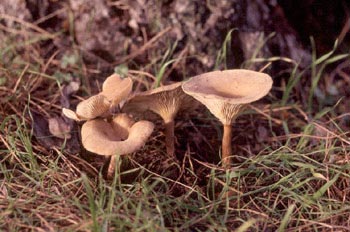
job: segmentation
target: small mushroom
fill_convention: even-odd
[[[131,77],[123,78],[116,74],[113,74],[107,78],[104,82],[102,86],[102,90],[101,94],[107,98],[111,103],[112,108],[113,107],[117,105],[122,101],[127,98],[130,93],[132,89],[132,85],[133,83]]]
[[[132,153],[138,150],[144,145],[154,129],[154,123],[147,121],[139,121],[135,123],[130,117],[125,114],[118,114],[110,123],[102,119],[96,119],[88,121],[84,123],[81,130],[82,142],[85,149],[96,154],[104,156],[111,157],[110,163],[108,167],[107,178],[109,178],[113,175],[115,168],[115,155],[124,155]]]
[[[113,107],[117,105],[124,99],[129,95],[132,89],[132,79],[128,77],[129,78],[121,78],[118,74],[113,74],[104,81],[102,88],[102,92],[87,99],[83,101],[78,104],[75,112],[69,109],[63,108],[62,113],[67,117],[72,119],[76,121],[83,121],[92,119],[108,114],[109,110]]]
[[[105,96],[99,94],[90,97],[87,99],[81,102],[77,105],[76,112],[73,111],[69,109],[65,108],[62,109],[62,113],[67,117],[72,119],[76,121],[83,121],[93,119],[100,116],[105,114],[109,111],[110,107],[110,103]]]
[[[231,161],[232,149],[231,145],[232,129],[231,125],[239,113],[244,107],[247,104],[257,100],[265,96],[270,90],[272,86],[272,80],[270,76],[266,74],[248,70],[238,69],[237,70],[215,71],[196,76],[190,79],[182,85],[184,92],[192,96],[207,107],[213,115],[217,117],[223,125],[222,152],[222,165],[226,168],[230,167]]]
[[[174,157],[175,148],[174,143],[175,136],[174,135],[174,120],[176,115],[180,110],[184,110],[192,108],[196,105],[196,101],[190,96],[184,93],[181,87],[181,82],[170,84],[170,85],[159,87],[158,88],[136,94],[129,99],[125,104],[122,109],[123,112],[135,113],[136,112],[143,112],[148,110],[153,112],[159,115],[163,119],[165,128],[165,140],[167,153],[170,157]]]

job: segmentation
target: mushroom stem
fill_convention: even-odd
[[[230,125],[225,124],[223,125],[223,129],[222,148],[222,164],[224,168],[229,168],[231,163],[232,148],[231,144],[232,132],[232,126]]]
[[[116,159],[116,155],[112,155],[110,158],[107,171],[107,179],[110,180],[114,178],[115,169],[116,163],[115,165]]]
[[[175,155],[175,147],[174,142],[175,138],[174,131],[174,120],[170,120],[172,121],[165,122],[165,137],[166,149],[167,153],[170,157],[174,157]]]

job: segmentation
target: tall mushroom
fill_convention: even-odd
[[[247,104],[257,100],[265,96],[270,90],[272,86],[272,80],[270,76],[266,74],[248,70],[238,69],[237,70],[215,71],[196,76],[190,79],[182,85],[184,92],[192,96],[207,107],[213,115],[217,117],[223,125],[222,152],[222,165],[226,168],[230,167],[231,161],[232,149],[231,145],[232,131],[232,127],[231,125],[239,113],[244,107]]]
[[[116,155],[123,155],[132,153],[138,150],[144,145],[154,129],[154,124],[148,121],[139,121],[135,123],[130,117],[125,114],[117,114],[110,123],[102,119],[96,119],[88,121],[84,123],[81,130],[82,142],[85,149],[91,152],[108,157],[112,156],[108,167],[107,178],[112,178],[115,168],[115,159]]]
[[[153,112],[159,115],[163,119],[165,128],[165,140],[167,153],[170,157],[174,157],[175,148],[174,143],[175,136],[174,135],[174,120],[176,115],[179,111],[194,107],[196,103],[192,97],[184,93],[181,87],[181,82],[170,84],[170,85],[159,87],[158,88],[136,94],[129,99],[125,104],[122,109],[123,112],[127,112],[131,113],[136,112],[143,112],[148,110]]]
[[[69,109],[63,108],[62,111],[64,115],[76,121],[83,121],[93,119],[107,114],[111,108],[117,105],[124,99],[129,95],[132,89],[132,81],[131,77],[123,78],[116,74],[113,74],[104,81],[102,88],[102,92],[96,95],[92,96],[78,104],[75,112]]]

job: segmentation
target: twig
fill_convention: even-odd
[[[266,117],[266,118],[275,122],[276,124],[281,125],[282,125],[282,121],[278,119],[273,118],[269,115],[256,107],[252,105],[249,105],[250,108],[261,114]]]
[[[333,132],[329,130],[323,126],[315,122],[312,123],[321,129],[327,132],[332,135],[333,135],[334,138],[337,138],[347,144],[350,145],[350,141],[343,138]]]
[[[26,27],[34,30],[41,33],[46,35],[48,37],[52,39],[55,38],[55,35],[52,34],[41,28],[34,24],[30,23],[18,18],[11,16],[12,15],[2,14],[0,12],[0,20],[1,18],[14,21],[21,24],[22,25]]]
[[[44,16],[45,17],[40,18],[33,23],[36,25],[37,25],[41,23],[46,21],[47,20],[56,16],[66,11],[67,10],[64,6],[64,8],[59,9],[49,14]]]
[[[19,85],[19,84],[23,77],[29,67],[29,65],[28,63],[22,71],[18,79],[17,80],[15,85],[13,89],[12,88],[12,93],[15,93]]]
[[[146,43],[139,49],[131,54],[130,54],[126,56],[120,60],[113,63],[113,65],[116,65],[124,63],[127,61],[132,59],[140,55],[146,51],[148,49],[159,39],[165,34],[171,30],[171,27],[167,27],[167,28],[163,30],[160,32],[150,40]]]

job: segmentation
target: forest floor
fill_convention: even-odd
[[[7,231],[304,231],[350,231],[350,58],[349,47],[340,40],[322,54],[316,48],[318,40],[304,50],[310,55],[306,61],[296,60],[290,53],[277,55],[267,52],[268,41],[280,36],[273,33],[263,37],[247,59],[247,48],[235,52],[237,31],[233,26],[221,22],[217,11],[228,18],[235,14],[227,6],[204,6],[195,1],[186,4],[182,1],[170,1],[142,7],[141,1],[96,1],[99,9],[91,16],[91,6],[80,1],[46,1],[40,7],[19,1],[14,15],[0,9],[0,230]],[[114,180],[107,180],[102,176],[105,158],[88,152],[80,145],[80,123],[70,121],[61,114],[62,107],[74,109],[78,102],[98,92],[104,79],[114,72],[130,76],[134,82],[134,91],[151,89],[158,80],[162,85],[175,81],[181,81],[209,70],[240,68],[260,70],[271,75],[274,81],[271,92],[264,98],[248,107],[233,123],[233,145],[234,161],[230,169],[224,169],[219,165],[222,128],[218,120],[203,107],[177,116],[175,126],[177,162],[166,157],[162,122],[154,116],[155,129],[146,145],[136,153],[118,158]],[[67,128],[59,129],[71,135],[69,139],[55,137],[49,127],[51,122],[67,122]],[[339,37],[344,38],[345,28]],[[205,24],[202,15],[207,15]]]

